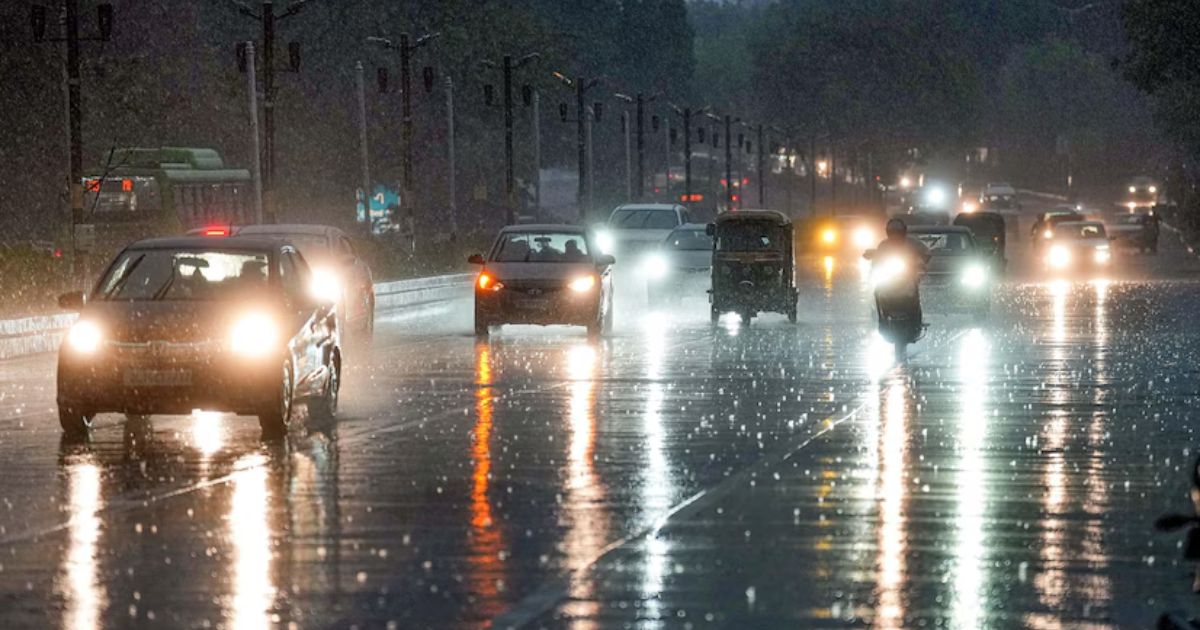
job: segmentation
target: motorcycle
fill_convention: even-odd
[[[901,360],[907,355],[907,346],[917,341],[924,335],[924,326],[919,293],[919,284],[922,270],[903,257],[892,255],[877,256],[875,249],[864,253],[864,258],[872,262],[870,280],[874,295],[880,336],[894,345],[897,359]]]

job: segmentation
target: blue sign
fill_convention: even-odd
[[[372,227],[372,233],[377,234],[395,230],[394,212],[400,207],[400,199],[397,192],[382,185],[377,184],[369,200],[370,219]],[[368,219],[365,215],[361,189],[357,189],[356,194],[356,217],[358,222],[363,222]]]

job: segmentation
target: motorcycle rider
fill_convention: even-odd
[[[914,281],[918,274],[924,270],[926,265],[933,255],[925,244],[908,236],[907,224],[899,218],[893,218],[888,220],[885,227],[886,239],[880,243],[875,252],[875,261],[896,257],[904,261],[907,269],[912,270]],[[918,292],[914,303],[919,321],[924,321]],[[913,287],[916,291],[918,282],[914,282]]]

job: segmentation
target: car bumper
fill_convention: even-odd
[[[118,359],[106,353],[88,357],[74,356],[63,350],[59,357],[57,397],[59,406],[70,406],[92,413],[115,412],[143,414],[185,414],[197,409],[253,415],[273,401],[280,385],[282,357],[246,359],[227,354],[195,359],[166,361]]]
[[[476,320],[486,321],[490,325],[513,324],[544,325],[575,325],[586,326],[596,323],[600,317],[600,291],[594,291],[589,294],[576,294],[566,289],[534,298],[523,296],[511,290],[491,293],[476,292]]]

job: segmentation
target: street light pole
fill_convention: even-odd
[[[454,87],[453,80],[448,74],[445,80],[447,119],[447,149],[448,171],[448,196],[450,215],[452,241],[457,239],[458,220],[457,213],[456,170]]]
[[[84,220],[83,205],[83,194],[82,117],[81,70],[79,27],[79,0],[66,0],[66,27],[68,114],[68,129],[70,149],[69,164],[70,185],[69,189],[72,229],[73,270],[76,281],[83,281],[85,273],[85,255],[81,250],[77,231]]]
[[[255,223],[261,224],[263,220],[263,191],[260,136],[257,92],[258,88],[256,68],[256,56],[255,47],[252,42],[246,42],[248,105],[251,127],[252,165],[253,170]]]
[[[733,203],[732,153],[732,139],[731,133],[732,119],[728,114],[724,116],[725,154],[726,201],[726,210],[731,212],[734,208]]]
[[[370,200],[372,195],[369,159],[368,130],[365,89],[364,66],[360,60],[356,65],[356,86],[358,94],[358,100],[360,131],[359,135],[362,183],[362,194],[364,215],[363,220],[368,235],[372,233],[372,222],[370,210]]]
[[[766,209],[765,179],[766,179],[764,147],[764,129],[762,124],[757,125],[757,160],[758,182],[758,195],[759,207]]]
[[[638,93],[636,97],[637,101],[636,112],[636,129],[637,163],[636,196],[638,200],[644,199],[645,193],[645,145],[644,128],[645,100],[642,94]]]
[[[262,5],[261,21],[262,29],[264,133],[263,148],[263,190],[264,222],[273,224],[277,222],[278,216],[275,201],[275,179],[276,167],[275,152],[274,101],[274,80],[275,18],[272,0],[265,0]]]
[[[534,151],[534,210],[536,218],[541,220],[541,184],[540,180],[542,159],[541,154],[541,123],[540,92],[535,90],[532,95],[532,119]]]

